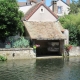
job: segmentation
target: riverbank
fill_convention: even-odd
[[[6,60],[19,59],[43,59],[56,58],[61,58],[64,56],[44,56],[36,57],[36,54],[34,50],[32,49],[34,48],[10,48],[8,49],[4,48],[0,48],[0,55],[5,57],[8,59]],[[79,56],[80,58],[80,47],[72,47],[69,53],[69,57],[74,57]],[[66,57],[65,55],[64,57]]]
[[[17,59],[32,59],[36,58],[36,55],[33,49],[34,48],[12,48],[8,49],[2,48],[0,50],[0,55],[6,57],[8,59],[6,60]]]

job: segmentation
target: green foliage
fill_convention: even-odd
[[[64,28],[68,29],[69,30],[69,34],[70,44],[75,45],[80,45],[80,36],[79,38],[80,32],[80,13],[76,14],[70,14],[60,18],[59,20]]]
[[[77,7],[80,8],[80,0],[78,0],[77,3]]]
[[[0,55],[0,61],[6,61],[8,59],[5,57]]]
[[[29,40],[28,40],[23,37],[20,38],[16,41],[13,43],[13,47],[15,48],[19,48],[28,47],[29,45]]]
[[[69,36],[70,42],[70,44],[78,45],[77,32],[78,31],[74,25],[72,24],[67,25],[69,26],[68,29],[70,32]]]
[[[76,14],[80,12],[80,0],[72,0],[72,1],[70,5],[70,14]]]
[[[69,34],[70,44],[75,45],[76,45],[80,46],[80,0],[74,1],[76,0],[72,0],[72,3],[70,5],[70,14],[69,15],[65,15],[65,16],[60,18],[59,20],[64,28],[68,29],[69,30]]]
[[[36,49],[36,45],[33,45],[33,49]]]
[[[68,48],[72,46],[69,44],[64,46],[66,48]]]
[[[78,11],[77,2],[73,0],[72,1],[72,3],[70,5],[70,13],[74,13],[73,14],[80,12]]]
[[[15,0],[1,0],[0,3],[0,34],[1,32],[0,36],[1,40],[3,38],[7,38],[5,37],[12,35],[10,36],[15,35],[19,32],[23,33],[24,32],[23,25],[21,19],[23,15],[22,12],[21,13],[18,9],[17,1]]]

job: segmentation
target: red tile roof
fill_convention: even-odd
[[[23,19],[26,20],[27,20],[38,10],[40,6],[44,6],[55,18],[58,18],[58,16],[47,7],[44,3],[40,2],[41,3],[38,3],[35,5],[30,9],[29,9],[28,13],[27,11]]]

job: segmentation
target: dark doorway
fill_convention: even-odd
[[[37,47],[36,50],[36,55],[37,57],[44,56],[61,56],[60,51],[60,45],[59,41],[48,41],[44,40],[46,41],[35,41],[37,42],[35,43],[40,45],[40,47]]]
[[[61,56],[59,51],[57,52],[58,51],[52,52],[54,51],[48,51],[47,48],[37,48],[36,51],[36,55],[37,57],[42,56]]]

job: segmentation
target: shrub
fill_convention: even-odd
[[[8,59],[5,57],[0,55],[0,61],[6,61]]]
[[[59,20],[64,28],[69,30],[69,41],[70,43],[69,44],[73,45],[80,46],[80,13],[76,14],[70,14],[63,17],[60,17]]]
[[[13,47],[15,48],[19,48],[28,47],[29,45],[29,40],[24,38],[25,37],[20,37],[17,41],[13,42]]]
[[[69,51],[70,51],[70,50],[72,47],[72,45],[68,44],[70,45],[65,45],[65,49]]]

